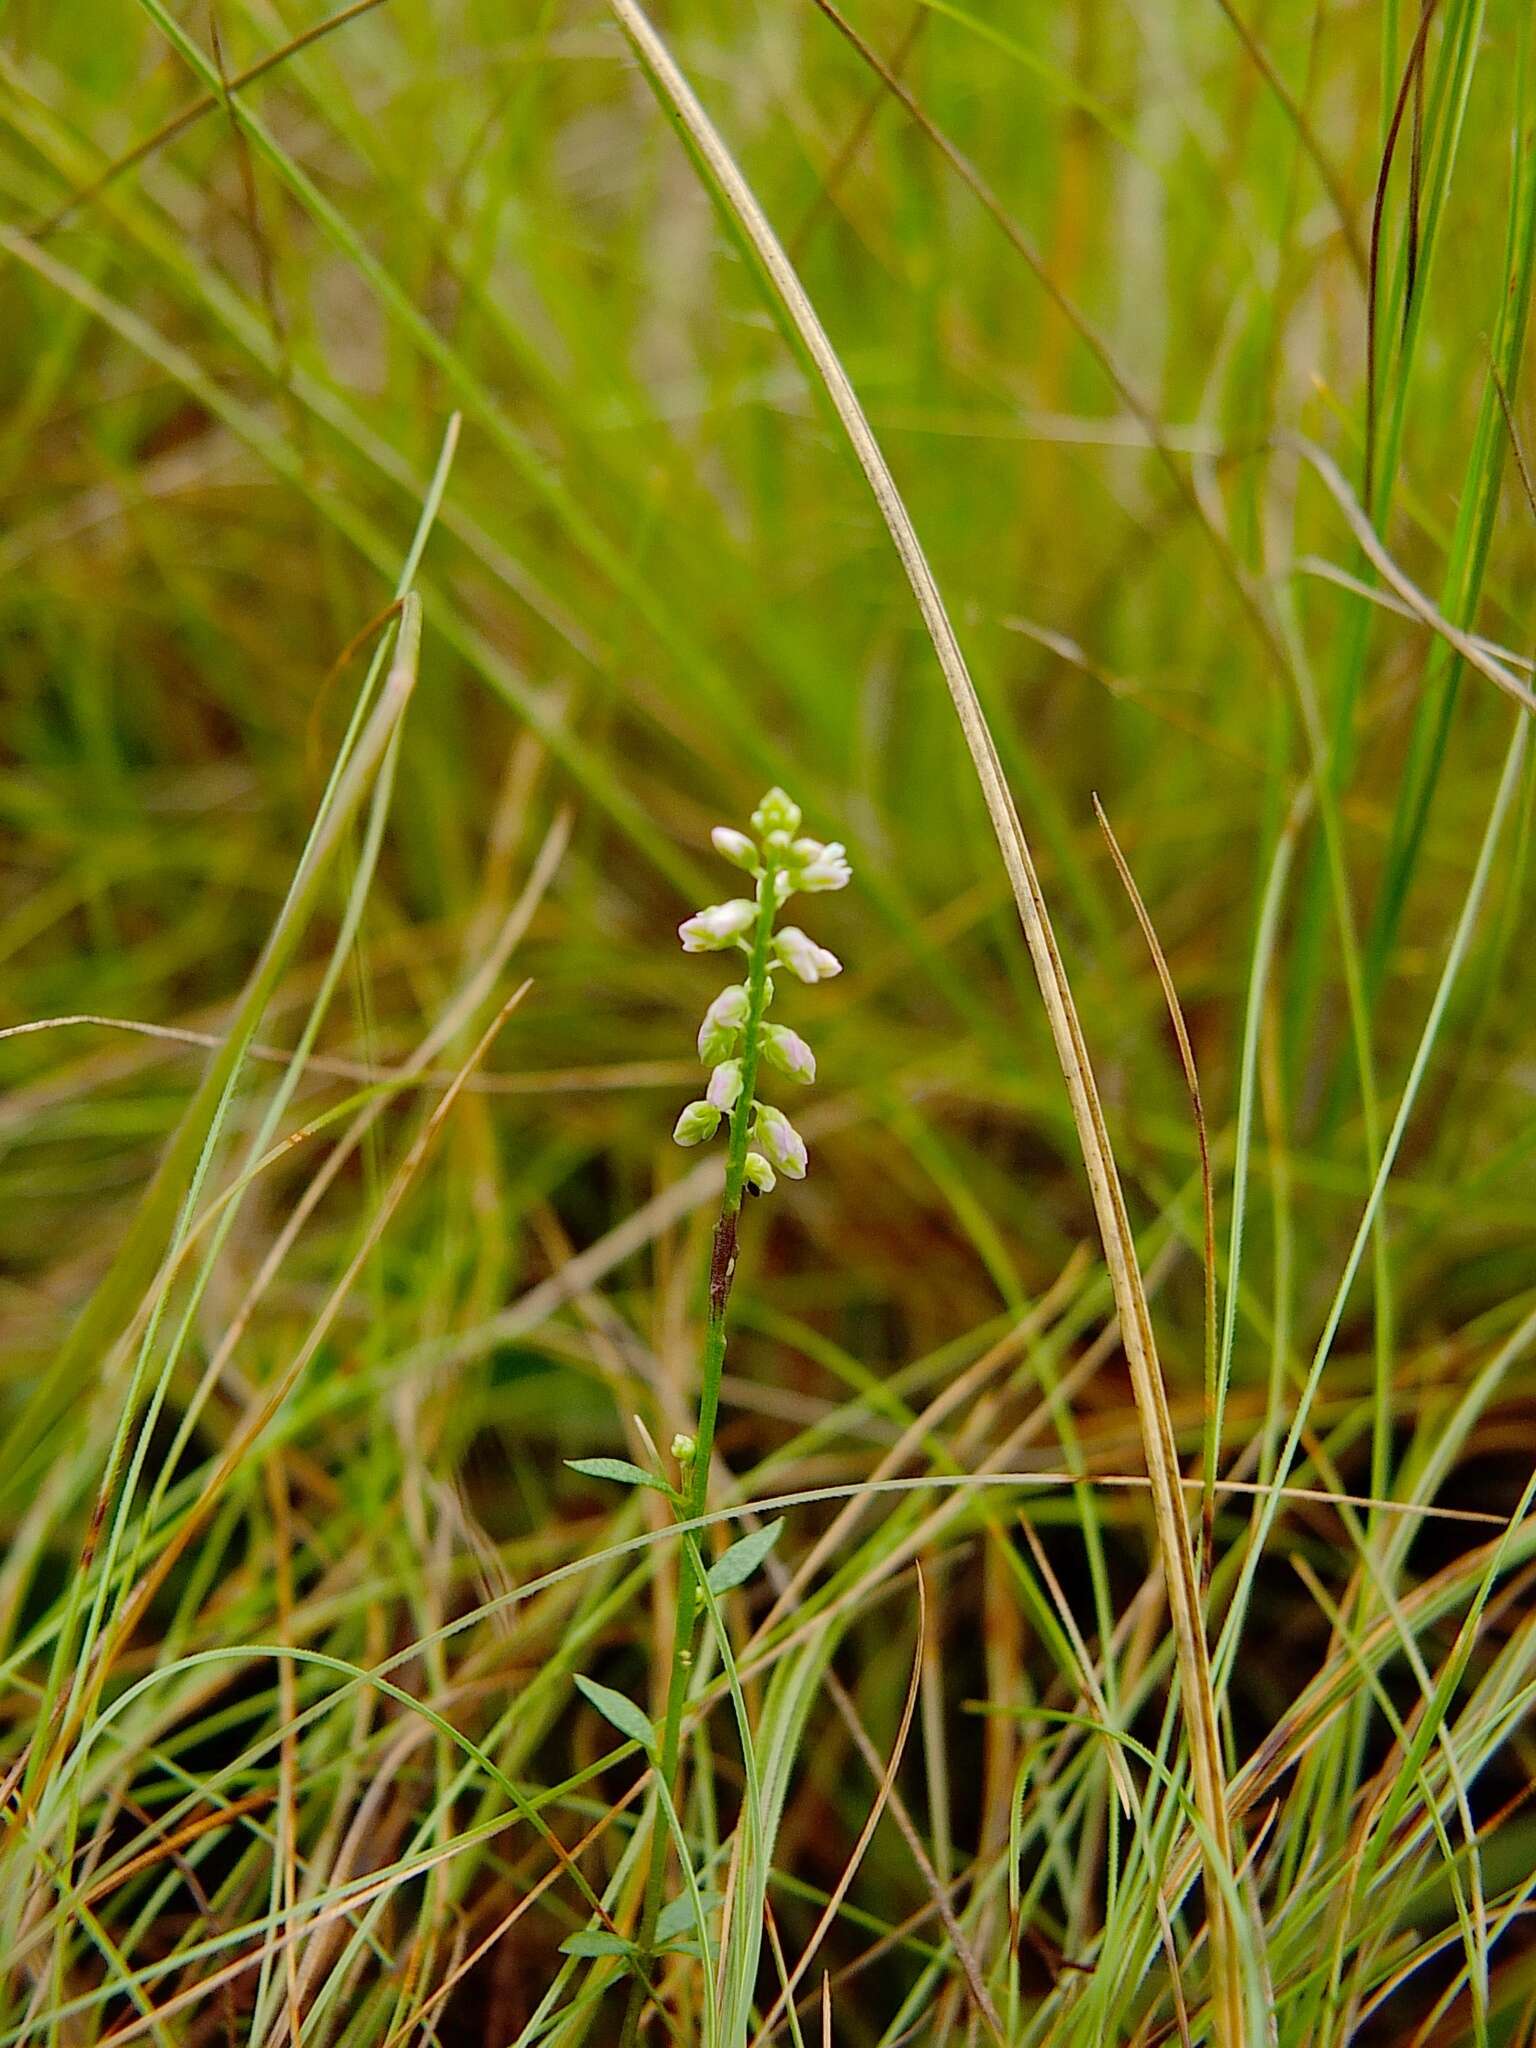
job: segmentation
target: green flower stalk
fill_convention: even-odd
[[[708,906],[680,924],[679,938],[688,953],[739,952],[745,956],[745,978],[724,988],[707,1007],[698,1035],[699,1059],[711,1069],[705,1094],[682,1109],[672,1135],[681,1146],[697,1146],[727,1127],[726,1173],[722,1204],[712,1243],[698,1419],[692,1435],[675,1437],[672,1448],[679,1467],[678,1503],[686,1520],[704,1513],[726,1347],[726,1314],[736,1266],[739,1218],[744,1198],[771,1193],[780,1178],[803,1179],[809,1166],[806,1144],[782,1110],[760,1098],[757,1087],[765,1065],[802,1086],[815,1080],[816,1057],[798,1031],[768,1021],[779,971],[811,985],[841,973],[838,958],[793,925],[775,929],[777,917],[793,895],[843,889],[852,877],[844,846],[800,836],[801,808],[775,787],[752,813],[750,834],[719,826],[711,836],[717,853],[754,879],[754,894]],[[657,1752],[657,1770],[670,1794],[677,1776],[682,1718],[693,1660],[693,1638],[702,1607],[696,1550],[690,1542],[681,1562],[672,1667],[666,1711]],[[637,1970],[621,2039],[622,2048],[631,2048],[643,2009],[666,1872],[668,1838],[657,1814],[636,1956]]]

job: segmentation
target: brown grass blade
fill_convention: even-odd
[[[1093,799],[1095,813],[1153,961],[1176,1039],[1190,1101],[1198,1148],[1202,1196],[1204,1279],[1204,1331],[1206,1418],[1203,1489],[1201,1503],[1201,1596],[1208,1594],[1214,1547],[1215,1484],[1221,1449],[1221,1392],[1217,1378],[1217,1316],[1214,1196],[1210,1148],[1198,1072],[1182,1006],[1162,944],[1131,869],[1096,793]]]

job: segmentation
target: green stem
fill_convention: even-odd
[[[704,1514],[726,1348],[726,1314],[736,1266],[739,1216],[745,1188],[745,1170],[768,992],[767,970],[773,923],[778,905],[774,886],[775,866],[767,862],[757,884],[757,914],[747,979],[748,1007],[741,1052],[742,1084],[731,1118],[723,1199],[711,1249],[708,1314],[702,1360],[700,1401],[694,1453],[682,1505],[687,1520]],[[666,1710],[656,1768],[660,1785],[674,1792],[680,1758],[682,1718],[693,1668],[693,1638],[702,1604],[697,1573],[687,1545],[680,1558],[677,1611]],[[635,1970],[619,2048],[633,2048],[647,1996],[647,1979],[666,1875],[668,1840],[657,1801]]]

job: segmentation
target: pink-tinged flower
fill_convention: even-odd
[[[706,1090],[706,1101],[718,1112],[729,1112],[733,1110],[741,1094],[743,1075],[741,1060],[731,1059],[715,1067]]]
[[[808,1157],[805,1143],[783,1112],[767,1104],[759,1104],[753,1133],[757,1146],[772,1165],[792,1179],[804,1179],[807,1169]]]
[[[763,1044],[765,1056],[779,1070],[806,1084],[814,1082],[816,1075],[816,1059],[811,1047],[798,1033],[787,1027],[769,1024],[765,1027]]]
[[[725,988],[706,1011],[698,1036],[698,1050],[701,1061],[711,1065],[729,1056],[733,1050],[736,1039],[746,1022],[748,1013],[748,992],[742,983]]]
[[[839,842],[828,842],[796,875],[796,888],[809,892],[839,890],[847,886],[851,879],[851,871],[844,846]]]
[[[681,1146],[692,1147],[712,1137],[720,1124],[720,1111],[705,1101],[696,1101],[687,1105],[681,1113],[674,1128],[674,1141]]]
[[[748,872],[756,872],[759,864],[757,849],[749,836],[726,826],[717,826],[712,830],[711,837],[715,850],[732,864]]]
[[[745,1181],[748,1187],[761,1194],[771,1192],[776,1183],[774,1169],[760,1152],[748,1151],[745,1161]]]
[[[801,981],[810,984],[834,977],[842,971],[842,965],[835,955],[812,940],[797,926],[785,926],[778,931],[775,941],[778,957]]]
[[[750,900],[742,898],[707,907],[680,924],[678,931],[685,952],[696,953],[725,949],[750,929],[756,919],[756,907]]]

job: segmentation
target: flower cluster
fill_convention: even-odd
[[[686,953],[740,950],[748,959],[747,979],[725,987],[708,1007],[698,1034],[699,1059],[712,1069],[705,1095],[682,1110],[673,1135],[680,1145],[691,1146],[712,1137],[725,1117],[746,1142],[741,1185],[761,1194],[772,1189],[778,1173],[803,1179],[807,1163],[806,1145],[782,1111],[757,1099],[755,1083],[760,1059],[792,1079],[809,1084],[817,1076],[814,1053],[798,1032],[765,1019],[774,995],[773,970],[784,969],[807,985],[833,977],[842,970],[837,957],[793,924],[774,930],[775,917],[793,894],[842,889],[852,877],[843,845],[800,836],[801,808],[775,787],[752,814],[750,834],[719,826],[711,835],[717,852],[756,880],[754,895],[711,905],[683,922],[678,932]]]

